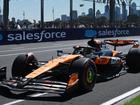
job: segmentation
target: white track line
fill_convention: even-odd
[[[2,105],[12,105],[20,103],[24,101],[27,101],[25,100],[21,100],[23,99],[19,100],[16,100]],[[31,97],[37,97],[42,96],[48,94],[46,93],[40,93],[36,94],[28,95]]]
[[[20,53],[8,54],[0,55],[0,57],[9,56],[17,55],[24,54],[27,52],[22,52],[24,53]],[[51,51],[56,51],[56,49],[49,49],[51,50],[47,50],[35,51],[31,51],[34,53],[39,53]],[[66,49],[71,49],[71,47],[66,47],[68,48],[62,48],[63,50]]]
[[[101,104],[102,105],[111,105],[115,104],[120,101],[136,93],[140,91],[140,87],[138,87],[134,89],[119,96],[110,100],[106,102]]]
[[[2,105],[13,105],[24,101],[26,100],[17,100],[15,101],[13,101]]]
[[[50,49],[61,47],[68,47],[76,45],[77,44],[69,44],[65,45],[60,45],[47,47],[43,47],[29,48],[24,48],[26,47],[22,48],[18,49],[19,48],[15,49],[15,48],[10,50],[6,50],[0,51],[1,52],[13,52],[17,51],[30,50],[34,50],[38,49],[36,50],[41,49],[46,49],[50,48],[48,49],[52,48]]]

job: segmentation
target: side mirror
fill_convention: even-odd
[[[57,50],[57,56],[62,56],[64,54],[63,50]]]
[[[79,47],[81,46],[77,45],[72,47],[75,49],[81,48]]]

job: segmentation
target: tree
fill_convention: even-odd
[[[140,21],[138,16],[136,15],[129,15],[128,18],[128,22],[131,23],[138,23]]]
[[[96,21],[97,25],[102,26],[107,24],[108,22],[107,18],[105,16],[101,16],[101,17],[96,19]]]
[[[91,24],[93,22],[92,17],[88,16],[79,16],[79,23],[86,24]]]

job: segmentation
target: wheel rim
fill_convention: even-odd
[[[88,83],[92,83],[94,79],[94,74],[92,68],[90,68],[92,67],[88,68],[87,73],[87,81]]]

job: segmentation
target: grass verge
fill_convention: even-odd
[[[125,103],[124,105],[140,105],[140,95],[130,101]]]

